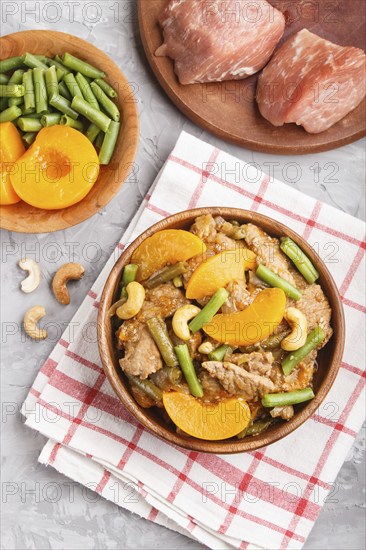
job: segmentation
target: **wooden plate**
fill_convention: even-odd
[[[366,99],[356,109],[327,131],[317,135],[307,134],[304,129],[293,124],[287,124],[282,127],[274,127],[260,115],[255,100],[255,94],[257,79],[256,75],[241,81],[229,81],[220,83],[180,85],[174,72],[173,63],[169,58],[156,57],[154,53],[162,41],[162,34],[158,19],[168,0],[139,0],[139,17],[141,37],[148,60],[161,85],[178,108],[195,123],[221,138],[250,149],[272,153],[285,154],[301,154],[318,152],[332,149],[352,142],[366,135]],[[271,3],[285,14],[287,23],[285,33],[281,43],[300,29],[305,27],[317,34],[338,44],[355,46],[365,49],[365,11],[366,3],[362,0],[318,0],[311,2],[304,0],[293,2],[286,0],[272,0]]]
[[[134,97],[128,82],[118,67],[108,56],[91,44],[79,38],[65,33],[50,31],[26,31],[5,36],[0,39],[0,60],[21,55],[27,51],[31,53],[52,56],[63,53],[67,51],[96,66],[106,72],[108,81],[118,92],[118,98],[117,103],[121,113],[122,124],[120,133],[111,163],[107,166],[102,166],[98,180],[89,193],[82,201],[70,207],[60,210],[49,211],[35,208],[23,202],[12,205],[0,207],[0,224],[1,228],[23,233],[38,233],[51,232],[64,229],[75,225],[94,215],[110,201],[118,191],[126,179],[132,167],[138,144],[138,115]]]
[[[291,433],[313,415],[327,395],[337,375],[343,354],[345,337],[345,329],[343,307],[336,285],[324,262],[320,260],[312,247],[301,237],[284,225],[262,214],[234,208],[225,208],[209,207],[180,212],[160,221],[145,231],[125,250],[112,269],[104,288],[98,313],[98,347],[105,372],[119,400],[137,420],[156,435],[169,442],[193,451],[224,454],[251,451],[269,445]],[[120,367],[115,346],[115,335],[109,313],[110,307],[120,296],[120,282],[124,266],[129,263],[134,252],[143,241],[158,231],[169,229],[189,229],[196,217],[207,214],[220,215],[229,220],[235,219],[241,223],[255,223],[273,237],[290,236],[309,257],[320,274],[319,283],[329,301],[332,312],[333,337],[317,356],[318,368],[314,374],[313,385],[316,396],[313,400],[296,406],[295,416],[291,420],[275,424],[262,434],[240,440],[233,438],[222,441],[207,441],[181,435],[158,414],[155,408],[145,409],[139,406],[132,395],[128,382]],[[314,423],[314,430],[318,429]]]

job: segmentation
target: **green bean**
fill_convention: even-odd
[[[24,57],[24,64],[33,69],[37,68],[45,70],[47,70],[48,66],[42,61],[36,57],[34,55],[27,52]]]
[[[92,78],[103,78],[106,76],[104,72],[81,60],[68,53],[64,53],[62,60],[62,63],[67,67],[75,71],[75,72],[79,72],[85,76]]]
[[[99,161],[101,165],[108,165],[113,155],[118,138],[119,134],[120,127],[120,123],[115,122],[111,121],[108,129],[104,137],[102,145],[100,149],[99,156]]]
[[[260,349],[267,351],[268,350],[273,350],[280,347],[282,340],[291,333],[291,330],[287,330],[276,334],[271,335],[266,339],[255,345],[242,347],[239,348],[241,352],[246,354],[251,353]]]
[[[78,118],[78,112],[75,111],[72,107],[72,103],[65,98],[59,95],[54,95],[50,100],[50,104],[56,109],[64,114],[66,114],[75,120]],[[74,100],[76,99],[75,97]],[[79,99],[81,98],[76,98]]]
[[[71,102],[73,98],[72,97],[64,81],[60,81],[58,87],[59,85],[59,94],[66,99]]]
[[[103,133],[105,132],[100,131],[100,132],[96,138],[94,145],[96,149],[100,150],[103,144],[105,134]]]
[[[31,69],[24,73],[23,78],[23,83],[25,92],[24,96],[24,100],[25,110],[24,114],[29,114],[35,111],[35,98],[33,78],[33,72]]]
[[[21,84],[1,84],[0,87],[0,97],[15,98],[23,97],[24,95],[24,86]]]
[[[83,95],[74,75],[70,73],[66,75],[65,76],[63,80],[63,81],[66,85],[72,97],[72,98],[76,96],[83,98]]]
[[[36,112],[41,113],[48,111],[48,102],[46,85],[44,76],[44,72],[42,68],[34,68],[33,71],[33,77],[35,94]]]
[[[37,134],[37,132],[26,132],[22,137],[23,141],[29,146],[35,141]]]
[[[9,82],[9,78],[6,74],[0,73],[0,84],[7,84]]]
[[[25,71],[21,69],[17,69],[12,75],[9,80],[8,84],[14,84],[18,85],[19,84],[23,84],[23,76],[25,72]],[[22,97],[11,97],[8,101],[8,106],[10,107],[14,105],[20,106],[23,102],[24,96]]]
[[[54,95],[58,95],[59,93],[58,80],[57,81],[56,67],[52,66],[46,70],[44,74],[45,78],[46,87],[47,91],[48,99],[51,99]]]
[[[54,66],[56,70],[56,74],[58,82],[59,82],[63,79],[65,75],[69,74],[70,71],[60,63],[59,63],[56,61],[51,59],[48,61],[48,65],[50,66]]]
[[[223,361],[225,356],[231,349],[231,347],[227,345],[222,345],[217,348],[208,354],[208,358],[212,361],[219,361],[219,362]]]
[[[100,107],[98,102],[88,81],[81,73],[77,73],[75,78],[78,83],[82,93],[82,97],[84,97],[85,101],[86,101],[96,109],[100,111]]]
[[[174,351],[173,345],[169,337],[166,325],[162,318],[158,317],[155,317],[148,320],[147,323],[150,332],[161,354],[166,365],[170,367],[176,366],[178,365],[178,361]]]
[[[320,344],[324,341],[325,335],[323,330],[320,326],[316,326],[307,336],[306,343],[302,347],[295,351],[289,353],[282,362],[282,367],[284,375],[288,376],[295,367],[313,350]]]
[[[99,127],[92,123],[91,123],[88,128],[85,134],[91,143],[94,143],[99,133],[101,133],[101,131]]]
[[[201,385],[197,377],[190,355],[188,347],[186,344],[182,344],[175,347],[174,349],[184,376],[189,387],[191,394],[195,397],[203,397],[203,390]]]
[[[21,68],[24,64],[24,56],[17,56],[19,57],[14,57],[10,58],[0,61],[0,73],[4,73]]]
[[[202,328],[204,324],[209,323],[228,298],[229,294],[226,289],[220,288],[213,296],[210,300],[197,316],[189,323],[190,330],[194,333],[198,331]]]
[[[42,125],[41,121],[36,119],[24,117],[22,117],[18,119],[17,123],[20,129],[25,132],[37,132],[41,130],[43,126]]]
[[[290,283],[286,280],[276,274],[267,267],[262,264],[260,264],[257,269],[256,274],[258,278],[259,278],[272,287],[280,288],[284,291],[286,295],[295,300],[300,300],[302,295],[300,290],[295,287]]]
[[[188,268],[188,264],[185,262],[181,262],[167,267],[161,271],[155,274],[149,279],[144,283],[147,288],[153,288],[159,285],[170,281],[186,272]]]
[[[314,394],[313,389],[309,387],[304,389],[291,392],[267,394],[262,397],[262,405],[267,408],[269,407],[286,406],[298,404],[312,399],[316,396]]]
[[[111,98],[113,99],[117,97],[118,95],[117,93],[105,80],[101,79],[96,79],[94,82]]]
[[[0,114],[0,123],[4,122],[13,121],[22,115],[22,110],[17,106],[13,106],[3,110]]]
[[[8,108],[8,99],[5,97],[0,97],[0,111],[3,111]]]
[[[179,276],[175,277],[174,276],[173,282],[173,286],[174,284],[175,288],[182,288],[183,286],[183,281],[181,277]]]
[[[288,237],[282,237],[281,240],[280,248],[293,262],[298,270],[303,276],[308,283],[308,284],[312,284],[319,278],[319,274],[315,268],[311,261],[307,256],[301,249],[293,240]]]
[[[258,435],[268,429],[269,426],[275,422],[275,419],[271,418],[268,418],[264,419],[258,420],[250,424],[250,425],[237,435],[237,439],[241,439],[247,436],[254,436]]]
[[[50,59],[46,56],[39,54],[34,54],[34,58],[35,57],[40,61],[47,65]]]
[[[94,93],[99,103],[102,107],[110,116],[115,122],[120,122],[120,113],[116,105],[95,82],[91,82],[90,86]]]
[[[60,124],[61,116],[61,114],[57,113],[50,113],[42,116],[41,121],[43,127],[49,127]]]
[[[137,388],[143,392],[155,402],[160,405],[162,401],[162,392],[151,380],[147,379],[143,380],[136,376],[126,375],[131,384],[135,385]]]
[[[128,284],[136,280],[136,278],[139,266],[136,264],[130,264],[126,265],[123,271],[122,280],[121,298],[125,298],[127,297],[127,293],[126,288]]]
[[[103,113],[94,108],[83,99],[79,97],[75,97],[73,100],[71,105],[73,109],[89,120],[91,122],[95,123],[103,132],[107,132],[108,129],[112,120]]]
[[[67,115],[63,115],[60,120],[60,124],[65,126],[70,127],[82,132],[84,128],[83,124],[81,121],[72,119],[72,118]]]

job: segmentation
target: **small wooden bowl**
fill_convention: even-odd
[[[225,208],[209,207],[185,211],[169,217],[157,223],[140,235],[123,253],[113,268],[105,285],[99,310],[98,323],[98,342],[100,354],[105,372],[114,390],[122,403],[137,420],[157,436],[169,442],[191,450],[212,453],[225,454],[251,451],[268,445],[284,437],[299,427],[317,410],[329,391],[336,377],[343,354],[345,335],[344,313],[339,293],[333,279],[325,265],[305,240],[281,223],[258,213],[234,208]],[[296,414],[290,421],[277,424],[269,428],[265,433],[240,440],[234,439],[219,441],[209,441],[183,437],[165,424],[153,409],[144,409],[138,405],[130,391],[127,380],[119,365],[115,350],[114,336],[108,311],[117,298],[120,279],[125,265],[129,263],[133,252],[145,239],[158,231],[168,229],[189,229],[196,217],[205,214],[220,215],[226,219],[234,219],[242,223],[254,223],[274,237],[288,236],[295,240],[313,262],[320,274],[320,283],[332,309],[332,318],[333,336],[326,346],[318,354],[318,368],[314,376],[314,391],[316,396],[312,401],[296,406]]]
[[[14,205],[0,206],[0,224],[1,228],[13,231],[27,233],[40,233],[57,231],[71,227],[91,217],[106,205],[113,198],[125,181],[132,168],[137,149],[139,136],[137,107],[132,91],[127,80],[118,67],[107,55],[91,44],[77,37],[60,32],[31,30],[8,35],[0,39],[0,60],[15,56],[20,56],[26,52],[45,55],[49,57],[68,52],[101,69],[107,74],[107,81],[115,88],[118,93],[117,105],[121,113],[121,129],[112,160],[108,166],[102,166],[98,180],[89,193],[83,200],[76,204],[67,208],[52,211],[35,208],[22,201]]]

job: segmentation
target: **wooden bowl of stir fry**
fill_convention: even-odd
[[[215,453],[235,453],[254,450],[277,441],[295,430],[313,414],[325,398],[335,379],[343,353],[345,333],[343,308],[336,285],[326,266],[304,239],[282,224],[258,213],[232,208],[211,207],[185,211],[164,219],[147,230],[126,249],[112,270],[105,286],[100,305],[98,323],[99,349],[105,372],[121,403],[150,431],[169,442],[191,450]]]

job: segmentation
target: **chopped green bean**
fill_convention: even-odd
[[[34,58],[35,57],[40,61],[47,65],[50,59],[46,56],[39,54],[34,54]]]
[[[37,134],[37,132],[28,132],[24,134],[23,134],[22,138],[25,143],[29,146],[35,141]]]
[[[22,110],[17,106],[13,106],[3,110],[0,114],[0,122],[6,122],[13,121],[22,115]]]
[[[33,78],[33,72],[30,68],[28,71],[24,73],[23,78],[23,84],[25,92],[24,96],[24,100],[25,110],[24,114],[29,114],[35,111],[35,96]]]
[[[173,282],[173,286],[174,284],[175,288],[182,288],[183,286],[183,282],[181,277],[179,275],[178,277],[174,277]]]
[[[117,97],[118,94],[117,93],[105,80],[101,79],[96,79],[95,81],[98,85],[109,97],[113,99]]]
[[[312,388],[309,387],[304,389],[290,392],[280,393],[267,394],[262,397],[262,405],[267,408],[272,407],[293,405],[297,404],[313,399],[315,396]]]
[[[170,367],[176,366],[178,365],[178,361],[174,351],[173,345],[169,337],[166,325],[163,319],[159,317],[148,319],[147,324],[150,332],[161,354],[166,365]]]
[[[256,273],[257,277],[272,287],[280,288],[284,291],[286,295],[295,300],[300,300],[302,295],[300,290],[295,287],[290,283],[286,280],[276,274],[267,267],[262,264],[260,264],[257,269]]]
[[[99,103],[102,107],[112,119],[116,122],[120,122],[120,114],[117,106],[116,105],[95,82],[91,82],[90,86],[96,97]]]
[[[188,347],[186,344],[182,344],[175,347],[174,349],[184,376],[189,387],[191,394],[195,397],[203,397],[203,390],[201,385],[197,377],[190,355]]]
[[[309,284],[313,284],[319,277],[319,273],[315,268],[311,261],[308,257],[294,241],[288,237],[282,237],[281,240],[280,248],[293,262],[298,270]]]
[[[3,111],[8,108],[8,99],[5,97],[0,97],[0,111]]]
[[[208,358],[212,361],[219,361],[219,362],[223,361],[225,356],[231,349],[231,347],[227,345],[223,345],[218,347],[208,354]]]
[[[42,126],[45,127],[49,127],[60,124],[61,116],[61,114],[57,113],[50,113],[42,116],[41,121]]]
[[[44,70],[41,68],[34,68],[33,71],[33,77],[35,94],[36,112],[41,113],[48,111],[48,101],[46,85],[44,75]]]
[[[169,266],[165,268],[161,271],[155,274],[149,279],[144,283],[147,288],[153,288],[159,285],[167,282],[181,275],[186,272],[188,268],[188,264],[185,262],[179,262],[179,263]]]
[[[24,70],[20,69],[19,69],[15,71],[14,72],[10,78],[8,84],[23,84],[23,76],[25,72]],[[13,97],[9,98],[8,102],[8,106],[10,107],[14,105],[20,106],[23,102],[24,98],[24,96],[22,97]]]
[[[60,120],[60,124],[66,126],[73,128],[82,132],[84,128],[84,126],[82,122],[78,120],[73,119],[67,115],[63,115]]]
[[[92,123],[91,123],[88,128],[85,134],[91,143],[94,143],[98,135],[101,131],[99,127]]]
[[[102,131],[106,133],[112,121],[103,113],[94,108],[83,99],[79,97],[74,97],[71,105],[73,109],[89,120],[91,122],[95,123]]]
[[[14,57],[10,58],[0,61],[0,73],[4,73],[21,68],[24,64],[24,56],[17,56],[19,57]]]
[[[59,84],[59,94],[66,99],[71,102],[73,98],[72,97],[64,81],[60,81]]]
[[[162,400],[162,392],[151,380],[147,379],[143,380],[137,376],[134,376],[126,374],[127,377],[131,384],[135,385],[135,386],[153,400],[156,404],[161,404]]]
[[[17,122],[18,126],[22,131],[27,132],[37,132],[41,130],[43,126],[42,125],[41,121],[33,118],[21,117],[20,117]]]
[[[0,84],[7,84],[9,82],[9,78],[6,74],[0,73]]]
[[[295,351],[289,353],[282,362],[282,367],[284,375],[288,376],[295,367],[314,349],[325,340],[325,335],[323,330],[320,326],[316,326],[307,336],[306,343],[302,347]]]
[[[56,69],[56,73],[58,81],[61,81],[67,73],[68,75],[70,71],[63,65],[55,60],[50,59],[48,62],[49,67],[50,66],[54,66]]]
[[[99,152],[103,144],[104,136],[105,136],[104,132],[100,131],[100,132],[97,136],[94,143],[95,148],[99,150]]]
[[[63,81],[66,85],[69,91],[72,98],[76,96],[83,98],[83,95],[74,75],[70,73],[66,75],[65,76],[63,80]]]
[[[139,265],[135,264],[129,264],[127,265],[126,265],[123,271],[122,282],[123,286],[125,286],[125,287],[130,283],[135,281],[137,274]]]
[[[0,84],[0,97],[15,98],[23,97],[24,95],[24,86],[21,84]]]
[[[189,323],[190,330],[194,333],[201,329],[203,325],[211,321],[214,316],[222,306],[225,302],[229,296],[229,294],[226,289],[220,288],[212,297],[210,300],[197,316]]]
[[[59,95],[54,95],[50,100],[50,104],[56,109],[64,114],[66,114],[75,120],[78,118],[78,112],[75,111],[72,107],[72,103],[65,98]]]
[[[103,78],[106,76],[104,72],[81,60],[68,53],[65,53],[62,59],[62,63],[67,67],[75,71],[75,72],[79,72],[85,76],[96,79],[97,78]]]
[[[39,68],[45,70],[47,70],[48,66],[41,60],[39,59],[35,56],[34,55],[27,52],[24,57],[24,64],[28,66],[28,67],[32,69]]]
[[[113,155],[118,138],[119,134],[120,127],[120,123],[115,122],[111,121],[108,129],[104,137],[102,145],[100,149],[99,156],[99,161],[101,165],[108,165]]]
[[[77,73],[75,78],[78,83],[82,93],[82,95],[87,102],[95,108],[95,109],[100,110],[100,107],[98,102],[88,81],[81,73]]]
[[[44,74],[45,76],[45,80],[48,98],[49,99],[51,99],[54,95],[58,95],[59,93],[58,80],[57,81],[56,67],[52,66],[46,70]]]

